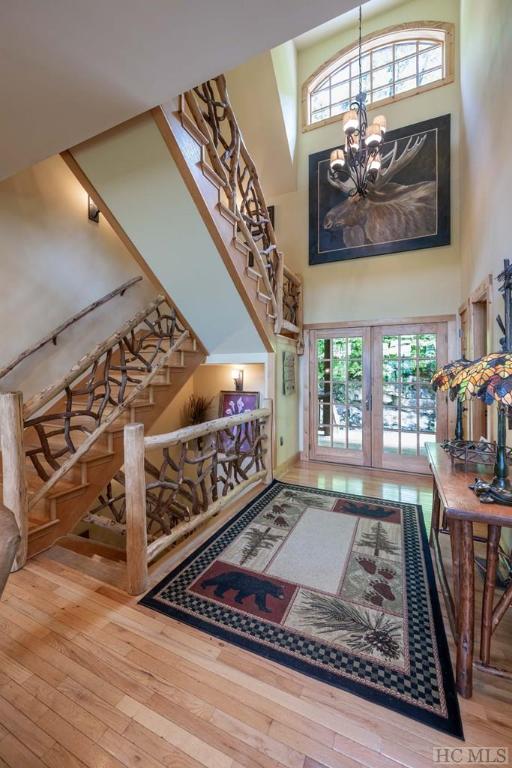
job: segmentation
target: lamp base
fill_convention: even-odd
[[[481,503],[494,503],[508,506],[512,506],[512,488],[508,478],[499,478],[495,477],[490,483],[476,478],[474,483],[469,486],[474,492]]]

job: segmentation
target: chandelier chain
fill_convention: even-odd
[[[386,118],[382,115],[377,116],[369,126],[365,102],[367,97],[363,90],[362,65],[362,2],[359,6],[359,49],[358,53],[359,71],[359,93],[351,98],[350,109],[343,115],[343,129],[345,133],[345,144],[331,152],[328,176],[330,183],[341,188],[350,196],[357,195],[362,198],[368,196],[368,186],[376,182],[381,166],[381,158],[380,151],[386,129]],[[353,184],[351,188],[347,186],[347,175]]]
[[[362,7],[360,4],[359,9],[359,93],[362,94]]]

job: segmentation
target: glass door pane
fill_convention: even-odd
[[[330,332],[324,335],[318,332],[312,342],[312,377],[314,377],[314,415],[312,429],[313,455],[317,458],[355,463],[366,463],[369,459],[369,394],[370,382],[365,380],[365,369],[369,370],[368,360],[369,350],[367,329],[351,329],[350,332]]]
[[[443,425],[440,427],[437,398],[430,385],[430,380],[437,367],[444,361],[446,341],[445,336],[434,326],[417,325],[383,329],[376,335],[374,364],[376,369],[374,389],[375,396],[374,425],[374,446],[378,446],[376,457],[381,456],[379,466],[426,470],[426,444],[438,441],[440,431],[444,430],[444,405],[443,410]]]

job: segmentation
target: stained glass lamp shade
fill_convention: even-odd
[[[480,389],[477,396],[487,405],[491,405],[494,401],[503,405],[512,407],[512,374],[503,379],[501,375],[492,376]]]
[[[434,391],[446,391],[451,389],[454,378],[467,368],[472,365],[471,361],[462,358],[451,362],[437,370],[431,380],[431,385]],[[455,440],[463,440],[463,424],[462,420],[463,414],[463,408],[462,399],[457,398],[457,418],[455,432]]]
[[[463,399],[469,396],[477,396],[487,404],[498,403],[498,434],[496,458],[494,469],[495,475],[491,484],[493,488],[507,491],[510,488],[506,455],[506,405],[512,405],[512,352],[489,353],[461,371],[454,377],[450,389],[450,396],[454,399]]]
[[[453,399],[458,398],[462,400],[470,396],[478,396],[480,389],[484,386],[486,382],[495,377],[502,378],[506,378],[512,375],[512,353],[500,352],[502,353],[491,353],[480,358],[472,364],[458,372],[454,377],[450,386],[450,397]]]

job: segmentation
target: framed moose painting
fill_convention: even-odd
[[[369,185],[369,194],[364,198],[351,194],[355,187],[345,170],[332,172],[328,161],[333,147],[309,156],[309,264],[315,264],[446,245],[450,243],[450,114],[387,132],[381,153],[382,163],[380,172],[375,183]]]

